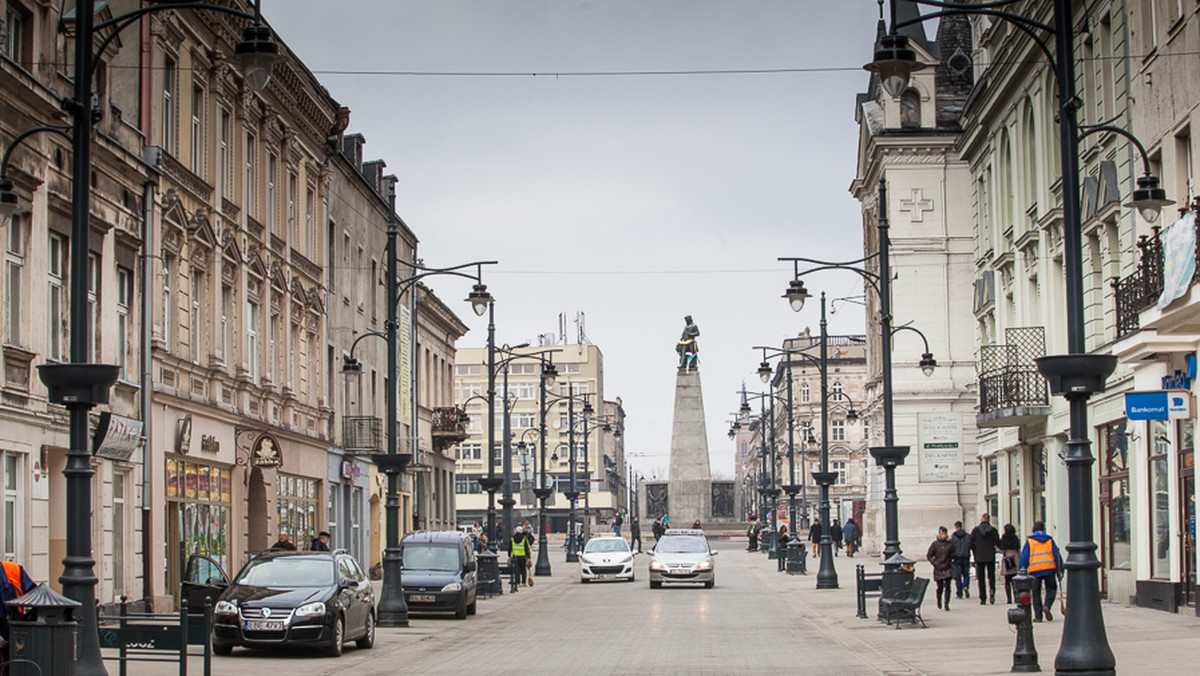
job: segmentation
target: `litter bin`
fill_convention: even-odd
[[[478,592],[488,597],[503,594],[503,582],[500,578],[499,563],[499,556],[490,550],[486,550],[477,556]]]
[[[9,625],[9,667],[7,673],[12,676],[74,676],[76,672],[76,628],[75,610],[82,604],[55,592],[46,583],[42,583],[26,594],[6,603]]]
[[[901,554],[895,554],[883,562],[884,570],[881,575],[881,584],[878,617],[879,621],[886,621],[888,612],[882,601],[889,598],[895,598],[903,595],[913,582],[914,574],[912,567],[915,562],[906,558]]]

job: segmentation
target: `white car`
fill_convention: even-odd
[[[602,535],[590,538],[579,557],[581,582],[615,579],[635,581],[634,564],[634,555],[625,539],[615,535]]]

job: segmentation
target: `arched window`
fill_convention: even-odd
[[[900,115],[901,127],[905,129],[914,129],[921,128],[920,97],[917,91],[913,89],[909,89],[902,94],[900,98]]]
[[[843,398],[843,388],[840,382],[835,381],[830,388],[830,398],[834,401],[841,401]]]
[[[808,383],[801,383],[800,393],[801,403],[810,403],[810,389]]]

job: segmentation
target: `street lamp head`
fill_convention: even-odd
[[[349,378],[358,378],[361,374],[362,366],[355,358],[348,356],[344,358],[344,362],[342,370],[343,375]]]
[[[272,39],[271,30],[266,26],[256,24],[243,28],[243,39],[235,47],[231,60],[238,64],[249,88],[254,91],[261,91],[267,86],[271,78],[273,66],[284,58],[280,55],[279,44]]]
[[[761,362],[757,372],[761,381],[765,384],[770,382],[772,370],[768,362],[764,360]]]
[[[859,419],[859,414],[855,408],[851,407],[848,411],[846,415],[846,421],[852,424],[856,423]]]
[[[594,408],[589,400],[585,400],[582,410],[583,416],[591,416],[594,412]]]
[[[736,436],[738,429],[738,424],[734,423],[730,428],[728,432],[728,436],[730,440],[734,440]]]
[[[879,78],[881,85],[887,94],[893,98],[897,98],[907,89],[911,73],[926,68],[925,64],[917,61],[915,52],[909,47],[909,39],[905,36],[892,33],[882,37],[876,48],[873,61],[869,64],[865,65],[864,69],[876,74]]]
[[[739,408],[739,413],[743,416],[748,416],[753,412],[748,402],[744,398]]]
[[[471,303],[472,308],[477,316],[481,316],[486,312],[489,305],[494,300],[491,294],[488,292],[486,284],[480,283],[476,283],[473,287],[466,300]]]
[[[783,297],[787,299],[793,311],[797,312],[801,311],[806,301],[810,296],[802,280],[797,279],[793,279],[789,284],[788,288]]]
[[[19,203],[18,195],[14,191],[15,187],[14,183],[8,179],[0,179],[0,227],[17,211]]]
[[[541,371],[543,386],[546,387],[552,387],[558,375],[557,369],[552,362],[543,362]]]
[[[936,361],[931,353],[923,353],[922,358],[919,363],[919,365],[923,373],[927,377],[931,377],[937,365]]]
[[[1159,187],[1159,179],[1151,175],[1146,175],[1137,179],[1137,188],[1133,192],[1130,202],[1124,205],[1138,210],[1144,220],[1150,223],[1156,222],[1163,207],[1175,204],[1173,200],[1167,199],[1165,190]]]

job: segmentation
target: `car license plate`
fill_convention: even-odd
[[[598,574],[600,575],[596,575],[595,579],[598,581],[607,580],[610,576],[602,574]]]
[[[282,631],[284,628],[284,622],[281,620],[245,620],[245,631]]]
[[[435,595],[423,594],[414,594],[409,596],[409,601],[415,603],[434,603],[436,599]]]

